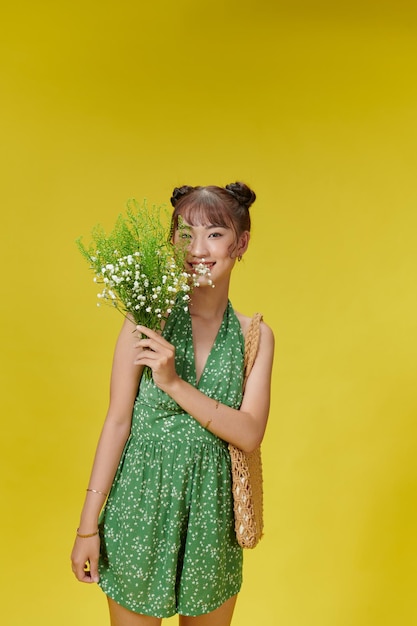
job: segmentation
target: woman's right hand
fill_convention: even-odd
[[[99,581],[98,566],[100,543],[99,535],[87,538],[82,538],[77,535],[71,555],[72,569],[76,577],[80,582],[89,583],[96,583]]]

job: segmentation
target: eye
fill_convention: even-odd
[[[211,237],[212,238],[217,238],[222,236],[222,233],[218,232],[212,232],[214,233],[210,233],[209,238]]]
[[[177,237],[181,239],[190,239],[191,237],[190,233],[183,231],[177,231]]]

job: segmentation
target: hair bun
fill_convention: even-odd
[[[186,185],[183,186],[174,188],[172,198],[171,196],[170,201],[173,207],[175,207],[178,201],[183,197],[189,193],[194,190],[194,187]]]
[[[235,182],[225,186],[225,189],[234,196],[239,203],[247,209],[249,209],[256,199],[256,194],[245,184],[241,182]]]

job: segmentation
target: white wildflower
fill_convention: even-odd
[[[79,247],[94,272],[94,282],[101,285],[102,290],[98,295],[98,300],[111,305],[125,313],[131,313],[137,322],[159,331],[161,319],[165,319],[172,311],[177,298],[185,305],[189,302],[189,293],[194,286],[190,275],[184,270],[185,248],[174,248],[168,241],[166,229],[145,206],[141,210],[136,206],[129,206],[128,219],[120,218],[114,230],[107,237],[100,225],[93,233],[94,247],[87,248],[80,243]],[[203,273],[208,274],[208,269],[202,260],[203,268],[195,268],[196,278]]]

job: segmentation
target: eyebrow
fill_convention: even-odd
[[[200,224],[189,224],[188,226],[191,228],[195,228],[201,226],[202,226],[207,230],[217,229],[218,228],[229,229],[231,228],[223,224],[210,224],[206,225]]]
[[[212,229],[218,228],[222,228],[227,229],[228,227],[224,225],[218,224],[210,224],[205,227],[207,230]]]

